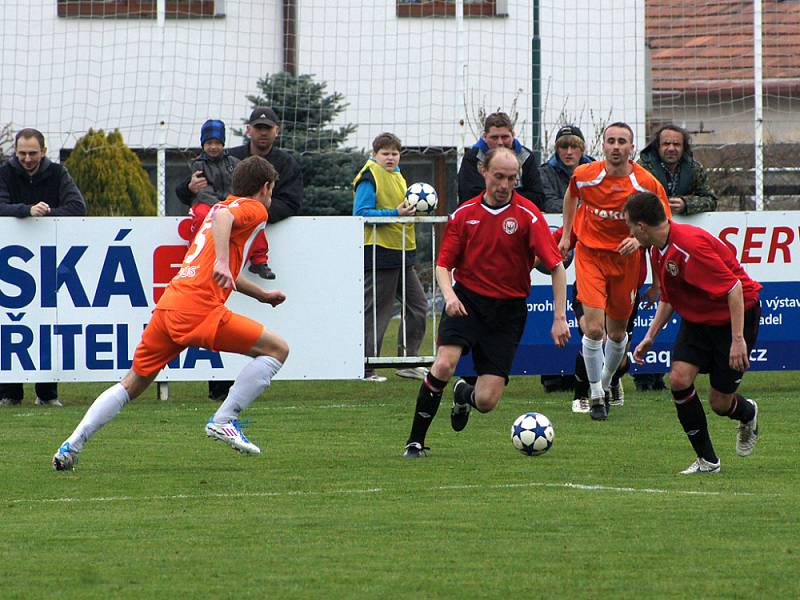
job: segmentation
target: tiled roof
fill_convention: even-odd
[[[646,36],[651,49],[652,85],[654,92],[711,92],[729,90],[733,93],[753,93],[753,1],[716,0],[688,2],[684,0],[646,0]],[[763,79],[765,87],[771,91],[800,90],[800,0],[762,0]]]

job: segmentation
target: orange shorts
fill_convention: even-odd
[[[622,321],[627,320],[631,314],[635,300],[640,274],[641,262],[641,252],[636,252],[627,256],[623,256],[614,251],[591,249],[579,242],[576,246],[574,262],[578,289],[578,300],[585,306],[603,309],[609,318]]]
[[[208,348],[215,351],[223,351],[241,354],[247,354],[255,344],[264,330],[263,325],[249,318],[233,312],[223,305],[214,310],[209,314],[188,314],[180,311],[155,309],[134,354],[133,367],[134,372],[143,377],[148,377],[156,373],[183,350],[189,346]]]

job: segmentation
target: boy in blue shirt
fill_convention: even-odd
[[[365,289],[364,304],[365,332],[365,355],[371,357],[379,354],[385,332],[392,315],[395,298],[402,303],[402,282],[405,269],[406,344],[404,353],[402,319],[398,333],[398,356],[417,356],[425,332],[427,299],[414,267],[416,246],[414,224],[403,226],[400,222],[376,225],[365,225],[364,240]],[[382,133],[373,140],[371,156],[354,179],[354,215],[364,217],[413,216],[416,210],[405,202],[406,182],[399,169],[401,145],[399,138],[391,133]],[[397,376],[422,379],[428,371],[423,367],[398,369]],[[387,378],[377,375],[369,365],[365,369],[364,380],[382,382]],[[405,263],[402,261],[405,247]],[[373,271],[373,255],[376,265]],[[375,298],[373,304],[373,287]]]

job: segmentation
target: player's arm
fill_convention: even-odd
[[[578,198],[573,195],[572,191],[568,188],[564,197],[562,227],[562,234],[561,239],[558,245],[559,250],[565,259],[570,249],[570,241],[577,205]]]
[[[746,344],[743,336],[744,318],[744,307],[743,290],[740,280],[728,293],[727,299],[731,317],[731,330],[732,340],[729,359],[729,364],[731,368],[737,371],[746,371],[749,367],[749,359]]]
[[[278,290],[267,290],[254,283],[242,274],[236,281],[236,291],[248,296],[262,303],[269,304],[274,307],[282,303],[286,300],[286,295],[282,292]]]
[[[553,340],[558,347],[564,347],[570,337],[570,333],[566,318],[566,271],[562,263],[560,263],[550,270],[553,293],[554,305],[554,310],[553,323],[551,329],[551,336]]]
[[[662,300],[659,304],[652,322],[644,338],[636,347],[633,354],[633,358],[637,364],[643,364],[645,355],[653,344],[658,334],[663,328],[669,320],[673,313],[673,308],[671,304]]]
[[[212,212],[212,226],[211,230],[214,242],[215,258],[212,277],[215,282],[222,288],[235,288],[235,283],[230,268],[230,258],[229,254],[230,238],[231,232],[235,218],[228,208],[217,204],[218,208]]]
[[[435,271],[437,282],[442,293],[443,298],[445,302],[445,310],[448,315],[452,317],[461,316],[467,316],[467,311],[453,290],[450,269],[437,265]]]

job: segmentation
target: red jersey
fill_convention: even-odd
[[[730,312],[727,299],[728,294],[739,281],[742,286],[745,310],[751,307],[758,301],[758,292],[762,287],[759,283],[749,278],[731,250],[720,240],[701,228],[686,224],[680,224],[670,221],[670,230],[667,245],[662,249],[654,247],[650,249],[651,263],[657,271],[661,284],[662,300],[669,303],[687,321],[699,324],[722,325],[730,322]]]
[[[232,291],[232,288],[223,289],[212,279],[213,269],[216,258],[213,235],[211,230],[213,213],[225,206],[234,216],[229,243],[229,265],[234,281],[238,278],[243,262],[243,257],[248,255],[251,244],[258,233],[263,230],[268,217],[268,212],[262,203],[254,199],[229,196],[226,200],[213,206],[188,249],[180,269],[172,280],[155,308],[170,310],[179,310],[185,313],[204,314],[225,303]]]
[[[474,293],[497,299],[518,298],[527,298],[530,292],[531,283],[530,274],[537,255],[547,269],[552,269],[561,262],[561,256],[553,239],[548,225],[539,209],[527,199],[514,191],[511,201],[502,207],[493,208],[482,202],[483,194],[464,203],[449,217],[436,265],[450,270],[455,269],[454,280]]]
[[[577,166],[574,171],[569,183],[569,190],[572,197],[578,199],[579,203],[574,218],[573,229],[581,243],[589,248],[605,250],[615,250],[619,243],[631,236],[623,212],[624,205],[630,195],[642,192],[650,192],[656,194],[662,203],[668,219],[672,216],[667,196],[663,187],[651,173],[636,163],[629,162],[633,169],[629,175],[622,177],[609,176],[606,171],[606,162],[602,160]]]

